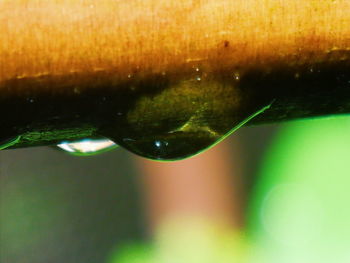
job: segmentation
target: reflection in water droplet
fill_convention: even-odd
[[[33,100],[35,99],[30,97],[26,99],[28,101],[26,102],[33,103],[34,103],[35,100]]]
[[[89,156],[98,154],[114,149],[118,146],[112,141],[108,139],[82,139],[84,140],[76,141],[71,141],[69,142],[65,141],[57,145],[57,147],[64,151],[68,152],[70,154],[78,156]]]

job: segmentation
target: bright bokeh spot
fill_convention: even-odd
[[[257,254],[255,255],[257,262],[300,263],[330,263],[328,262],[347,263],[350,257],[350,190],[350,118],[342,116],[334,118],[299,121],[293,122],[286,125],[268,153],[261,172],[254,199],[251,220],[252,234],[257,240]]]

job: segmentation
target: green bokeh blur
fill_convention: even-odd
[[[350,119],[348,115],[339,117],[298,121],[292,122],[284,126],[265,156],[251,204],[250,229],[252,237],[256,239],[259,262],[299,263],[328,262],[345,263],[350,262],[350,190]]]
[[[76,263],[80,262],[135,263],[167,263],[155,261],[156,248],[146,241],[145,222],[142,206],[141,190],[138,185],[139,176],[131,157],[123,151],[115,151],[85,158],[73,157],[48,148],[35,148],[12,151],[4,151],[0,153],[0,263]],[[244,161],[245,187],[249,197],[248,222],[246,230],[248,237],[248,263],[350,263],[350,190],[350,116],[335,117],[291,122],[283,125],[271,142],[271,138],[276,129],[269,126],[243,128],[234,135],[244,146],[241,154]],[[242,263],[228,256],[225,262]]]

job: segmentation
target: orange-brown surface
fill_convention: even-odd
[[[123,79],[136,72],[140,74],[168,72],[172,72],[199,65],[209,72],[219,69],[239,68],[244,71],[248,67],[260,65],[267,69],[281,63],[291,65],[333,60],[349,60],[350,42],[350,0],[305,0],[301,1],[287,0],[199,0],[195,1],[141,0],[120,1],[114,0],[58,0],[52,1],[30,0],[0,0],[0,82],[16,78],[33,78],[43,76],[68,75],[75,73],[82,77],[86,73],[102,71]]]

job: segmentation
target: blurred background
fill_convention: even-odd
[[[90,263],[182,263],[237,262],[262,263],[267,262],[292,263],[315,262],[350,263],[350,257],[350,138],[350,118],[346,116],[309,120],[295,121],[277,125],[266,125],[242,128],[220,144],[203,154],[175,164],[154,162],[142,159],[120,148],[98,155],[83,157],[73,156],[50,147],[42,147],[0,151],[0,263],[75,263],[79,262]]]

